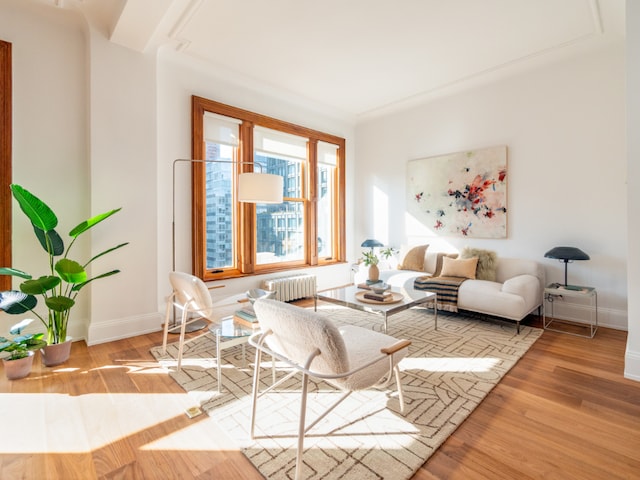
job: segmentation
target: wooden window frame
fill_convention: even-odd
[[[307,185],[303,192],[305,217],[305,249],[304,260],[260,265],[256,265],[256,208],[254,204],[236,202],[234,206],[239,230],[235,236],[237,257],[237,267],[213,271],[206,269],[206,254],[205,163],[192,163],[192,268],[195,275],[207,281],[246,276],[308,267],[342,263],[346,261],[345,209],[345,139],[263,115],[192,95],[192,158],[196,160],[206,160],[203,121],[205,111],[241,120],[240,131],[241,140],[238,156],[238,173],[252,170],[254,149],[253,142],[253,127],[258,126],[308,138],[308,167],[303,169]],[[318,258],[317,230],[317,141],[338,145],[334,182],[332,258]]]

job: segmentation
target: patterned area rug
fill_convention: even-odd
[[[305,440],[303,479],[408,479],[465,419],[507,372],[541,335],[543,330],[524,326],[518,336],[512,323],[459,314],[438,313],[438,330],[434,331],[433,314],[426,309],[414,308],[389,317],[389,335],[411,339],[410,355],[401,362],[405,407],[405,413],[401,415],[394,383],[386,390],[373,390],[355,393],[309,431]],[[224,428],[260,472],[268,479],[294,479],[297,422],[300,401],[298,376],[286,383],[276,392],[265,395],[258,404],[255,442],[248,439],[254,348],[247,347],[246,362],[239,345],[223,351],[223,391],[218,394],[214,338],[208,335],[185,345],[182,372],[172,371],[171,376],[201,403],[204,410]],[[381,317],[321,303],[317,309],[337,323],[348,323],[381,330]],[[307,422],[312,421],[323,407],[334,402],[340,394],[323,382],[310,383]],[[151,352],[164,366],[175,366],[176,345],[170,345],[166,356],[162,356],[158,347]],[[267,360],[262,378],[264,382],[271,382],[271,361]]]

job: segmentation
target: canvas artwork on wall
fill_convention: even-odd
[[[507,238],[507,146],[492,147],[409,161],[407,166],[408,184],[408,210],[416,219],[439,235],[461,236],[479,238]]]

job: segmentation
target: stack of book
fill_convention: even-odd
[[[245,306],[241,309],[234,312],[234,322],[243,326],[255,329],[259,329],[259,324],[254,310],[252,305],[250,304]]]
[[[372,291],[370,292],[366,292],[363,296],[364,298],[383,302],[384,301],[390,300],[393,296],[391,291],[386,291],[383,293],[379,294]]]

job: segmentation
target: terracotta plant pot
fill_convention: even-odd
[[[368,272],[368,279],[370,283],[374,283],[378,281],[379,279],[379,267],[376,265],[370,265]]]
[[[70,358],[70,354],[72,339],[67,336],[67,340],[63,343],[48,345],[40,349],[43,364],[48,367],[55,366],[64,363]]]
[[[29,351],[27,357],[15,360],[3,359],[4,369],[6,377],[10,380],[20,379],[25,377],[29,375],[31,371],[34,357],[34,351]]]

